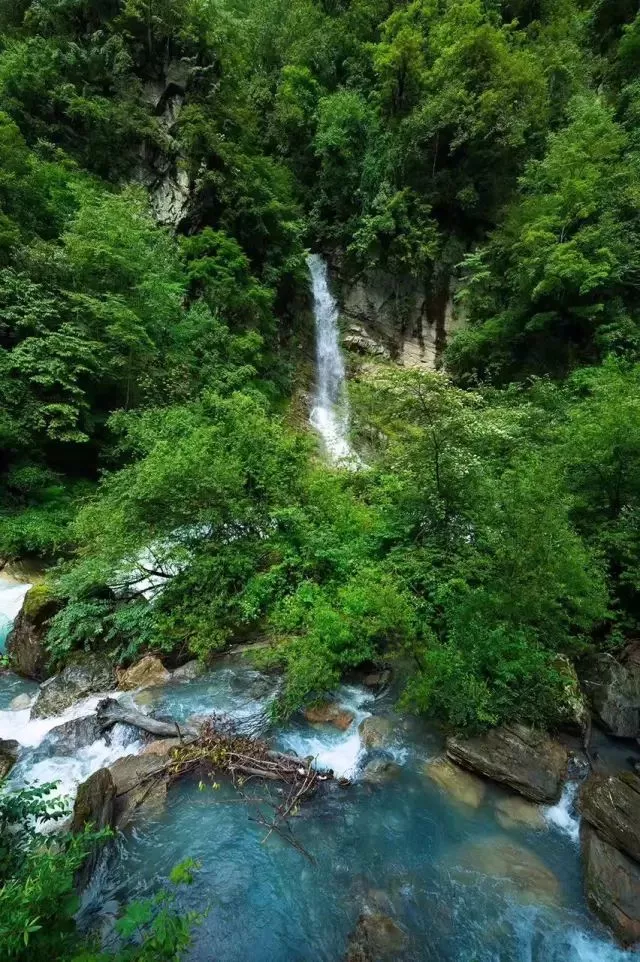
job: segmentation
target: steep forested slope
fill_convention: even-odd
[[[283,712],[330,688],[345,670],[364,662],[397,660],[406,675],[405,703],[456,727],[480,727],[513,718],[552,726],[566,719],[572,663],[596,647],[618,650],[637,632],[639,615],[640,407],[638,363],[640,24],[633,4],[583,0],[416,0],[410,2],[307,0],[13,0],[0,11],[0,232],[1,556],[35,553],[60,565],[50,581],[60,605],[48,638],[59,662],[74,648],[108,647],[123,662],[144,650],[205,657],[233,640],[261,637],[274,643],[262,657],[287,669]],[[419,281],[440,295],[455,289],[469,319],[446,353],[448,377],[383,368],[354,388],[359,442],[366,447],[367,469],[353,473],[330,469],[313,455],[313,439],[293,432],[287,402],[307,337],[304,254],[309,247],[338,253],[352,276],[373,266]],[[163,188],[163,178],[180,182],[187,196],[171,227],[161,225],[144,185]],[[150,605],[131,571],[175,575]]]

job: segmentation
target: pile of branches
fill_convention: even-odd
[[[171,720],[155,719],[140,712],[131,706],[124,706],[114,699],[108,698],[97,704],[97,721],[103,733],[119,723],[133,726],[155,737],[177,739],[179,743],[170,750],[165,763],[159,762],[158,766],[143,776],[142,780],[150,779],[154,785],[158,780],[173,781],[188,775],[213,779],[218,776],[229,776],[243,801],[258,806],[254,820],[268,829],[265,842],[274,831],[309,858],[313,860],[294,837],[287,819],[297,814],[302,803],[315,793],[319,786],[333,778],[332,773],[320,773],[314,768],[312,761],[272,750],[265,741],[240,733],[229,719],[214,715],[201,726],[181,725]],[[261,786],[261,793],[250,798],[245,789],[252,783]],[[265,805],[271,814],[265,814]]]
[[[259,808],[253,820],[268,829],[264,842],[275,832],[313,862],[312,857],[294,837],[288,819],[297,814],[302,803],[314,794],[320,784],[333,778],[331,773],[319,773],[309,761],[273,750],[263,741],[238,733],[230,722],[215,715],[203,725],[198,736],[193,742],[180,744],[172,750],[171,778],[178,778],[188,774],[213,777],[221,775],[228,775],[244,801],[266,806],[270,811],[269,817]],[[266,796],[250,797],[245,793],[250,782],[269,783],[281,783],[276,798],[268,790]]]
[[[296,786],[302,797],[313,794],[321,781],[326,781],[331,775],[318,773],[309,761],[269,749],[267,742],[238,733],[230,721],[214,715],[202,726],[196,739],[177,746],[172,753],[172,775],[178,777],[189,773],[224,774],[230,775],[235,785],[244,786],[250,780],[274,781]]]

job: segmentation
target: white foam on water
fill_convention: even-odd
[[[137,754],[143,746],[142,741],[131,741],[125,727],[116,725],[108,740],[103,737],[84,747],[77,750],[73,756],[54,754],[31,765],[28,764],[28,758],[17,766],[11,774],[9,784],[16,788],[26,785],[39,785],[56,782],[57,786],[50,796],[66,798],[72,801],[75,797],[79,785],[101,768],[109,766],[125,755]],[[45,831],[55,827],[59,823],[51,822],[40,827]]]
[[[554,806],[548,806],[543,809],[543,815],[549,826],[555,828],[567,836],[575,843],[579,843],[580,821],[575,809],[575,799],[579,786],[579,781],[568,781],[564,787],[559,801]]]
[[[354,720],[346,731],[342,732],[330,726],[320,728],[312,726],[286,731],[281,735],[280,741],[285,748],[294,752],[302,758],[312,756],[317,767],[322,770],[332,770],[337,777],[349,777],[355,774],[363,748],[358,728],[362,720],[371,714],[367,707],[375,699],[372,693],[356,686],[342,686],[336,694],[336,703],[354,714]]]
[[[100,700],[107,697],[117,697],[119,692],[110,692],[90,696],[75,703],[61,715],[30,719],[31,709],[0,711],[0,739],[12,739],[18,741],[21,746],[32,748],[37,747],[51,730],[69,720],[80,718],[93,714]]]
[[[637,954],[632,950],[627,951],[620,948],[611,941],[606,941],[582,931],[575,930],[570,933],[569,938],[570,954],[566,962],[632,962],[633,959],[637,959]]]

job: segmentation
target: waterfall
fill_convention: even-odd
[[[322,438],[330,459],[338,464],[358,461],[348,441],[349,419],[348,401],[345,388],[345,368],[339,341],[338,312],[337,304],[329,289],[327,265],[319,254],[311,254],[308,259],[313,297],[316,340],[316,350],[317,380],[310,422]]]

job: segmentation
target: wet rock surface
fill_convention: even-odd
[[[605,728],[612,734],[618,737],[640,737],[640,642],[628,647],[619,659],[608,653],[602,653],[588,660],[581,668],[581,678],[583,686],[595,713]]]
[[[537,831],[543,830],[548,826],[539,806],[517,795],[500,798],[495,802],[495,812],[496,818],[501,827],[508,830],[516,828],[522,828]]]
[[[623,945],[632,945],[640,942],[640,865],[606,841],[588,823],[582,822],[581,837],[585,884],[588,904],[594,913],[608,926]]]
[[[121,690],[126,691],[158,686],[166,684],[171,678],[171,674],[157,657],[152,655],[147,655],[128,669],[116,671],[118,686]]]
[[[381,962],[398,958],[407,940],[404,932],[389,916],[381,914],[365,914],[361,915],[350,939],[344,962]]]
[[[78,655],[61,673],[48,680],[42,685],[31,710],[31,718],[42,718],[61,714],[74,703],[89,695],[111,691],[115,686],[115,674],[110,660],[102,655]]]
[[[363,746],[368,749],[378,749],[387,747],[393,741],[393,724],[390,719],[380,716],[368,716],[362,720],[358,729]]]
[[[8,740],[0,739],[0,782],[8,775],[17,760],[20,749],[19,743],[12,739]]]
[[[45,585],[35,585],[26,594],[23,606],[15,621],[7,642],[7,653],[10,668],[21,676],[41,681],[47,677],[50,667],[50,657],[45,645],[45,640],[49,619],[58,611],[58,605]]]
[[[597,832],[599,836],[640,863],[640,777],[629,772],[615,777],[595,774],[590,776],[581,788],[579,806],[583,817]]]
[[[304,716],[309,723],[316,724],[328,724],[332,725],[340,730],[344,731],[350,727],[354,720],[354,714],[350,711],[333,702],[321,702],[304,709]]]
[[[401,767],[392,757],[385,753],[379,753],[367,761],[363,767],[361,777],[363,781],[372,784],[384,784],[396,778],[401,773]]]
[[[424,774],[450,795],[453,800],[475,809],[479,807],[485,797],[487,786],[483,780],[461,768],[446,758],[442,757],[424,765]]]
[[[483,735],[467,739],[455,737],[447,740],[446,753],[451,760],[475,772],[506,785],[532,801],[551,803],[559,798],[567,767],[568,758],[566,749],[545,734],[520,725],[513,725],[494,729]]]
[[[128,755],[116,761],[109,770],[115,786],[115,823],[118,828],[122,828],[131,821],[142,808],[161,808],[166,800],[167,782],[163,775],[163,770],[166,764],[166,758],[155,754]]]
[[[461,877],[460,870],[485,875],[496,880],[499,887],[504,889],[523,904],[541,903],[552,906],[558,905],[561,901],[561,882],[551,870],[531,849],[497,836],[471,845],[460,852],[453,872]]]

